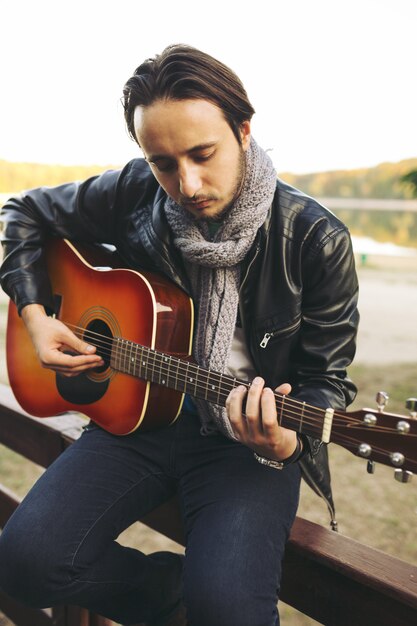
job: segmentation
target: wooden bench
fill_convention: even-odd
[[[305,519],[296,518],[286,552],[281,593],[281,600],[326,626],[409,626],[417,624],[417,567],[338,534]],[[80,435],[84,419],[75,414],[43,419],[36,419],[24,413],[17,404],[9,387],[0,384],[0,443],[43,467],[47,467],[56,457]],[[18,626],[110,626],[112,622],[78,607],[68,606],[45,610],[35,610],[24,607],[0,592],[0,610]],[[177,503],[174,499],[141,521],[179,543],[184,543]],[[19,503],[19,497],[0,484],[0,526],[1,528]]]

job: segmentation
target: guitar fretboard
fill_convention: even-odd
[[[242,385],[249,389],[250,383],[233,377],[200,367],[196,364],[177,357],[165,354],[127,340],[115,337],[112,341],[111,358],[110,364],[112,368],[123,373],[155,383],[223,407],[231,390],[238,386]],[[279,423],[283,426],[291,428],[317,438],[323,439],[323,423],[326,417],[326,411],[286,397],[275,392],[275,399]]]

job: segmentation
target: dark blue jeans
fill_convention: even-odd
[[[258,464],[249,449],[220,435],[201,437],[197,417],[185,412],[173,426],[149,433],[136,432],[124,437],[113,436],[93,425],[46,471],[11,518],[0,537],[0,585],[8,594],[26,604],[43,607],[66,603],[79,605],[119,622],[129,624],[169,614],[183,596],[191,626],[276,626],[279,622],[276,608],[284,547],[298,506],[300,471],[297,464],[279,471]],[[177,492],[180,496],[187,542],[184,569],[181,557],[167,552],[147,556],[117,543],[117,536],[131,524]]]

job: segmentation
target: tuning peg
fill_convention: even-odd
[[[389,395],[386,392],[382,391],[378,391],[376,395],[376,401],[378,408],[379,411],[382,412],[387,404],[389,399]]]
[[[412,472],[405,470],[400,469],[396,469],[394,473],[394,476],[396,480],[402,483],[407,483],[411,481],[413,476]]]
[[[406,409],[410,412],[410,415],[412,419],[417,419],[417,398],[413,397],[406,399],[405,405]]]
[[[371,460],[368,460],[367,465],[367,472],[370,474],[374,474],[375,472],[375,462]]]

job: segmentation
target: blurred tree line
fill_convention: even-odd
[[[306,193],[314,197],[329,197],[391,199],[410,199],[417,196],[417,158],[399,161],[398,163],[383,163],[375,167],[350,170],[342,170],[300,175],[288,173],[280,175],[282,179]],[[401,246],[416,246],[417,238],[417,212],[404,211],[352,210],[333,210],[348,227],[352,234],[360,236],[367,236],[381,242],[391,242]]]
[[[409,199],[413,197],[415,188],[412,178],[406,177],[411,170],[417,170],[417,158],[404,160],[396,163],[383,163],[371,168],[331,171],[299,175],[290,173],[279,174],[280,178],[311,196],[318,197],[389,198]],[[23,190],[45,185],[52,186],[75,180],[82,180],[102,172],[108,169],[117,169],[121,166],[101,166],[97,165],[85,166],[69,166],[32,163],[17,163],[0,160],[0,193],[19,192]]]
[[[413,196],[417,198],[417,169],[415,170],[409,171],[409,172],[401,177],[401,182],[405,183],[411,190]]]
[[[120,166],[101,166],[97,165],[83,166],[72,166],[54,165],[34,163],[25,163],[9,162],[4,160],[0,160],[0,193],[16,193],[21,191],[43,186],[54,186],[71,181],[82,180],[100,173],[108,169],[118,169]]]
[[[413,158],[394,163],[383,163],[374,167],[348,170],[341,170],[299,175],[288,173],[279,174],[280,178],[311,196],[316,197],[371,198],[380,199],[409,199],[413,197],[415,188],[413,184],[413,179],[409,175],[410,171],[417,170],[417,158]]]
[[[394,163],[383,163],[375,167],[350,170],[341,170],[298,175],[290,173],[279,174],[280,178],[304,192],[314,197],[325,197],[401,199],[409,199],[417,195],[417,157]],[[26,189],[42,186],[52,186],[75,180],[83,180],[109,169],[117,169],[121,166],[70,166],[24,163],[16,163],[0,160],[0,193],[16,193]],[[417,239],[417,212],[340,210],[335,211],[351,230],[352,234],[371,237],[379,241],[388,241],[405,246],[415,246]]]

